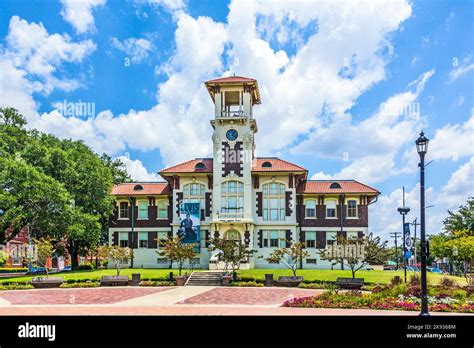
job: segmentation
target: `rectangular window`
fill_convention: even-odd
[[[357,201],[353,200],[349,200],[347,203],[347,216],[352,218],[356,218],[357,216]]]
[[[148,219],[148,202],[142,201],[138,203],[138,219]]]
[[[119,207],[119,219],[129,219],[129,211],[128,202],[120,202]]]
[[[119,235],[119,246],[122,247],[129,247],[128,242],[128,232],[120,232]]]
[[[165,242],[168,238],[168,232],[159,232],[158,231],[157,236],[158,245],[161,249],[164,245],[164,240]]]
[[[316,232],[312,231],[307,231],[305,232],[306,246],[308,248],[315,248],[316,244]]]
[[[148,248],[148,232],[139,232],[138,235],[139,240],[138,247],[141,248]]]
[[[262,231],[262,247],[269,247],[282,248],[286,247],[286,231],[282,230],[264,230],[266,231]]]
[[[328,218],[332,218],[336,217],[336,201],[327,201],[326,204],[326,217]]]
[[[157,206],[157,218],[160,219],[167,219],[168,217],[168,202],[163,200],[162,201],[158,201]]]
[[[327,245],[336,245],[337,237],[337,232],[327,232],[326,239],[327,237]]]
[[[316,212],[315,201],[313,200],[308,200],[305,205],[306,209],[306,215],[305,213],[306,218],[315,218],[316,216]]]
[[[308,258],[307,260],[306,258],[306,263],[309,264],[317,264],[317,259],[312,259]]]

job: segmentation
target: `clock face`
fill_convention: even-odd
[[[229,129],[226,133],[226,138],[230,141],[235,141],[238,137],[238,132],[234,129]]]

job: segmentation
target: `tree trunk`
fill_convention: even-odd
[[[68,249],[71,259],[71,266],[72,270],[77,270],[78,266],[79,266],[78,261],[78,253],[77,249],[73,246],[72,246]]]

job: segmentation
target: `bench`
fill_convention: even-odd
[[[335,285],[339,286],[340,288],[347,289],[360,289],[364,284],[364,278],[337,278]]]
[[[297,287],[302,281],[303,283],[303,277],[299,276],[279,276],[279,277],[276,283],[277,283],[278,286],[284,286]]]
[[[34,288],[55,288],[60,286],[64,282],[63,278],[57,277],[54,277],[50,278],[32,278],[32,279],[31,283]]]
[[[102,276],[100,280],[100,286],[127,286],[129,282],[129,280],[128,276]]]

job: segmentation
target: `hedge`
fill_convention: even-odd
[[[29,270],[26,268],[0,268],[0,273],[15,273],[26,272]]]

